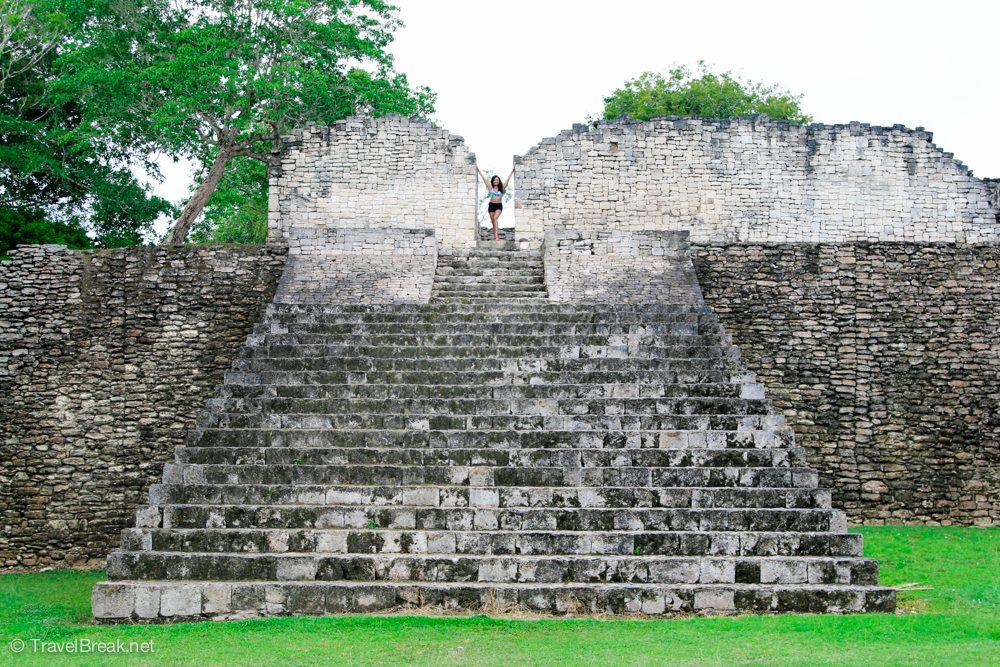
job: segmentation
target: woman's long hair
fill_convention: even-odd
[[[490,187],[494,188],[502,194],[503,196],[504,192],[504,187],[502,181],[498,175],[494,175],[490,181]]]

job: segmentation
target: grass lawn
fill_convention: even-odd
[[[870,527],[858,529],[865,537],[865,554],[880,561],[882,583],[905,587],[899,596],[901,612],[893,615],[684,618],[661,620],[525,620],[388,616],[308,617],[150,626],[91,626],[89,600],[91,585],[104,577],[103,572],[64,571],[0,576],[0,664],[132,664],[136,663],[209,665],[406,664],[533,664],[556,665],[714,664],[865,665],[900,664],[941,665],[1000,665],[1000,528]],[[61,656],[31,652],[31,639],[55,642],[75,640],[152,642],[152,654]],[[23,652],[14,656],[9,645],[19,639],[29,643]]]

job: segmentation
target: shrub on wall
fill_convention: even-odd
[[[701,61],[696,74],[683,66],[675,66],[665,75],[647,71],[614,92],[604,100],[604,119],[611,119],[625,116],[645,121],[658,116],[697,116],[711,118],[763,115],[797,124],[809,123],[813,119],[802,112],[800,105],[801,96],[793,94],[775,85],[742,80],[728,72],[714,73]]]
[[[0,207],[0,260],[7,259],[11,250],[19,244],[60,244],[76,249],[92,248],[94,244],[81,226],[72,222],[53,221],[46,218],[43,212],[32,209],[27,209]]]

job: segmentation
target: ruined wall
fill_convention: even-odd
[[[1000,211],[1000,178],[995,178],[991,179],[982,179],[987,188],[988,199],[991,205],[995,210]],[[1000,224],[1000,213],[998,213],[997,220]]]
[[[646,232],[625,232],[614,230],[575,231],[571,230],[548,230],[545,234],[543,249],[545,281],[549,299],[558,302],[616,302],[649,303],[662,302],[700,304],[703,298],[692,266],[687,232],[650,231]]]
[[[133,514],[194,421],[271,297],[285,260],[283,249],[248,246],[201,246],[138,248],[82,253],[55,246],[25,246],[14,251],[11,261],[0,263],[0,567],[74,566],[102,559],[119,538],[119,530],[132,523]]]
[[[275,301],[282,303],[425,303],[429,300],[436,267],[437,247],[434,231],[427,229],[406,229],[400,230],[329,227],[291,228],[288,239],[288,263],[280,281]]]
[[[474,247],[477,233],[476,189],[478,180],[474,157],[464,145],[463,139],[422,121],[395,117],[376,119],[354,118],[336,122],[330,127],[310,126],[287,138],[287,149],[273,160],[269,182],[269,241],[284,243],[291,227],[353,226],[366,228],[385,227],[396,229],[434,229],[441,247]]]
[[[716,310],[747,362],[766,385],[768,397],[783,411],[826,487],[833,491],[834,505],[847,511],[853,521],[977,524],[1000,524],[1000,297],[1000,245],[857,243],[853,244],[697,245],[691,248],[706,302]]]
[[[658,229],[690,229],[693,242],[838,242],[858,240],[927,242],[934,241],[982,242],[1000,240],[997,205],[986,184],[931,142],[932,134],[899,126],[888,128],[860,124],[795,126],[764,118],[720,120],[689,118],[663,118],[652,121],[601,121],[596,127],[580,125],[542,142],[516,161],[517,239],[529,245],[540,243],[545,230],[553,228],[611,228],[627,231]]]

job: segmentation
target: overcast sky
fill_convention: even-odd
[[[406,73],[413,84],[427,85],[437,93],[436,122],[464,138],[482,167],[507,171],[513,159],[541,140],[601,112],[603,97],[644,70],[666,71],[673,63],[694,64],[700,59],[748,78],[778,84],[803,95],[803,108],[819,123],[842,123],[854,120],[881,125],[923,126],[934,133],[935,143],[967,164],[979,177],[1000,177],[1000,4],[990,0],[910,1],[768,2],[616,0],[612,2],[544,0],[396,0],[404,24],[392,48],[398,70]],[[183,200],[188,188],[186,165],[165,165],[166,180],[157,190],[174,201]]]

